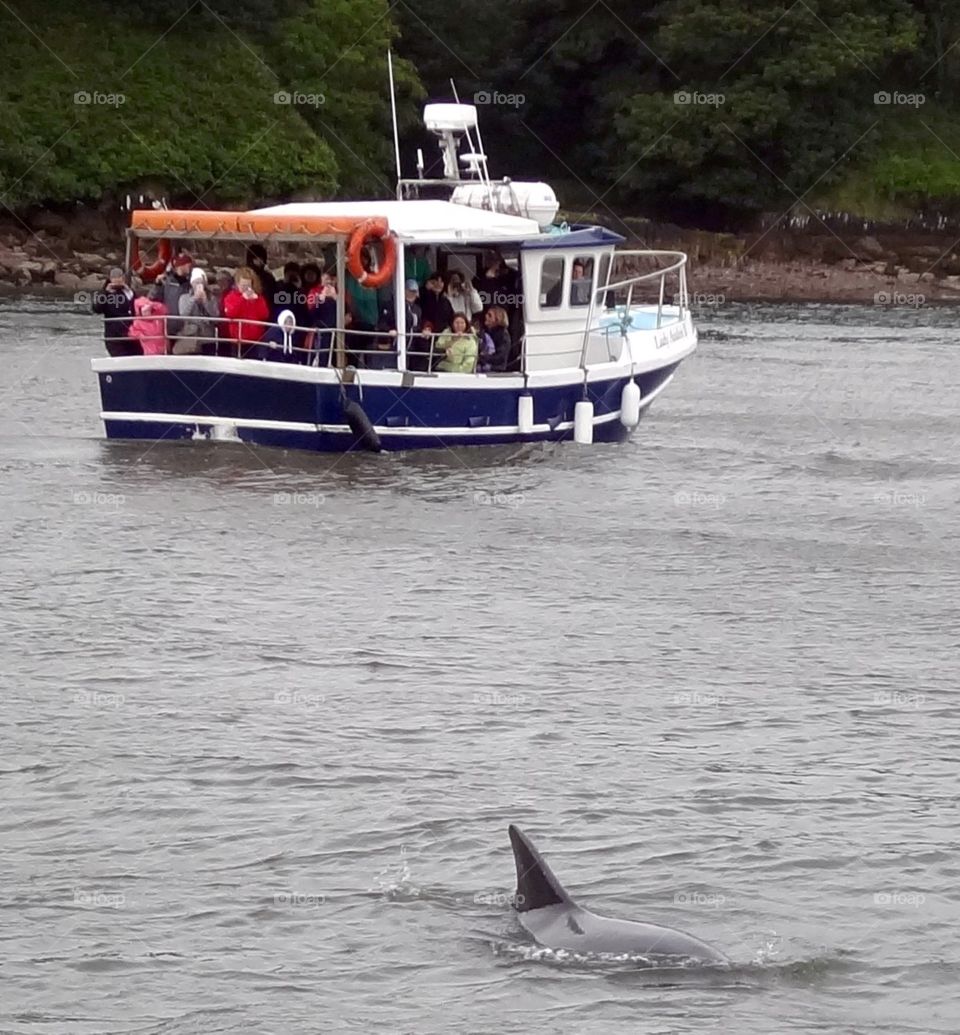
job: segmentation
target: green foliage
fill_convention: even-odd
[[[436,141],[422,132],[417,112],[422,98],[451,99],[451,77],[464,101],[479,99],[484,143],[494,174],[564,182],[565,196],[599,212],[630,211],[708,225],[743,222],[759,210],[780,211],[796,203],[867,213],[906,213],[960,201],[960,8],[951,0],[609,0],[592,6],[574,0],[224,0],[172,0],[160,5],[46,0],[40,18],[26,0],[0,3],[0,94],[4,131],[0,138],[0,200],[6,207],[107,199],[147,186],[182,204],[211,206],[301,196],[392,194],[394,171],[384,52],[393,46],[405,171],[419,145],[436,172]],[[877,104],[873,95],[882,91],[924,94],[923,104]],[[75,92],[125,95],[123,105],[73,103]]]
[[[130,11],[100,2],[85,3],[80,11],[58,0],[45,4],[43,20],[0,6],[0,56],[5,72],[0,88],[5,130],[0,141],[0,200],[11,210],[33,203],[92,202],[146,186],[192,208],[251,203],[301,192],[315,197],[383,181],[390,167],[387,93],[380,70],[391,28],[386,0],[328,3],[318,0],[167,5]],[[419,89],[412,68],[401,63],[400,74],[409,98]],[[361,27],[379,19],[384,29],[364,35]],[[90,96],[92,103],[76,103],[77,94]]]

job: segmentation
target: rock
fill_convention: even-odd
[[[102,288],[106,279],[104,275],[88,274],[79,278],[78,290],[87,291],[96,291]]]
[[[108,260],[100,254],[88,252],[75,252],[74,257],[75,261],[84,267],[90,269],[103,270],[108,264]]]
[[[16,268],[17,276],[29,278],[28,282],[39,283],[53,283],[59,265],[51,260],[25,260],[20,262]]]
[[[859,265],[859,261],[855,258],[848,257],[839,261],[838,266],[841,270],[849,271],[853,271],[857,269]]]
[[[886,258],[886,251],[875,237],[871,236],[866,236],[857,240],[853,246],[853,250],[863,257],[878,260]]]
[[[30,267],[38,264],[27,262],[22,262],[10,273],[10,279],[19,287],[25,287],[33,282],[33,272]]]
[[[900,250],[901,256],[914,259],[937,260],[943,256],[944,248],[936,244],[912,244],[904,246]]]
[[[59,287],[76,292],[81,288],[83,278],[74,273],[68,271],[60,270],[55,277],[55,284]]]

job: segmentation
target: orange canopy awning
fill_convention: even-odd
[[[371,231],[386,234],[389,229],[388,220],[382,217],[342,216],[297,216],[267,215],[249,212],[199,210],[136,210],[131,213],[130,229],[139,236],[200,237],[284,238],[319,237],[333,238],[350,236],[357,227],[366,224]]]

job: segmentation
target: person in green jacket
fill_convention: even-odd
[[[444,372],[471,373],[475,371],[478,353],[478,344],[476,336],[470,331],[466,315],[457,312],[453,318],[450,329],[441,335],[437,341],[437,351],[446,356],[435,368]]]

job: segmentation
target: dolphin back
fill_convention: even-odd
[[[726,957],[712,946],[682,931],[653,924],[602,916],[579,906],[573,901],[527,837],[512,824],[509,831],[517,872],[517,889],[514,903],[521,925],[541,944],[551,949],[590,953],[635,954],[650,957],[680,958],[705,963],[727,963]]]
[[[573,905],[572,901],[558,880],[532,843],[516,826],[509,825],[509,834],[514,854],[517,877],[517,886],[514,903],[516,910],[522,913],[557,905]]]

